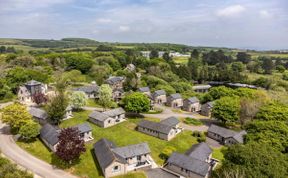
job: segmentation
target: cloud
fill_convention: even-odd
[[[260,17],[265,18],[272,18],[273,15],[269,12],[266,10],[260,10],[259,13]]]
[[[126,32],[130,31],[130,27],[128,26],[119,26],[120,33],[121,32]]]
[[[106,18],[98,18],[96,21],[99,23],[111,23],[112,21],[112,19]]]
[[[228,7],[227,7],[223,9],[218,10],[216,14],[218,15],[216,16],[225,17],[234,17],[239,15],[245,11],[246,11],[246,8],[244,6],[240,5],[233,5]]]

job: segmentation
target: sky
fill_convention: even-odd
[[[59,39],[67,37],[77,37],[94,39],[98,41],[115,42],[163,42],[201,46],[230,47],[256,49],[288,49],[288,0],[0,0],[0,38]]]

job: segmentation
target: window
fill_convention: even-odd
[[[111,123],[111,120],[108,120],[108,123]]]
[[[141,161],[141,156],[137,156],[137,161]]]
[[[119,168],[121,167],[117,165],[118,166],[114,166],[113,168],[113,172],[118,172],[122,169]]]

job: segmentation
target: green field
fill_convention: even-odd
[[[102,177],[101,172],[96,166],[97,161],[94,160],[92,155],[93,153],[93,144],[98,140],[102,138],[106,138],[114,142],[118,146],[126,146],[131,144],[135,144],[143,142],[147,142],[151,150],[153,159],[161,166],[164,162],[159,156],[164,149],[168,147],[172,147],[179,152],[184,152],[197,142],[195,137],[193,137],[191,131],[185,131],[176,136],[177,137],[168,142],[139,132],[135,131],[136,125],[141,119],[129,119],[129,121],[124,122],[118,125],[108,128],[101,128],[95,125],[90,123],[93,129],[93,135],[94,139],[91,143],[87,143],[86,146],[87,151],[82,155],[79,163],[71,167],[66,169],[68,171],[82,177],[90,177],[88,178]],[[52,155],[39,139],[31,143],[18,142],[18,145],[37,157],[47,162],[52,164],[59,165],[59,160],[53,159]],[[59,126],[64,128],[85,122],[88,119],[89,111],[83,111],[81,112],[74,113],[74,118],[65,121]],[[137,177],[132,176],[136,178],[142,178],[138,172]],[[153,120],[157,121],[157,119],[151,118],[147,120]]]

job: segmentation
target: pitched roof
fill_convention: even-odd
[[[125,112],[123,108],[117,108],[115,109],[114,109],[103,112],[103,114],[108,115],[110,117],[114,117],[118,115],[125,114]]]
[[[173,100],[177,99],[181,99],[183,97],[178,93],[174,93],[176,94],[171,94],[170,96]]]
[[[191,97],[187,99],[186,99],[189,103],[193,104],[194,103],[198,103],[199,101],[200,100],[196,97]]]
[[[88,132],[92,131],[92,129],[88,123],[86,122],[87,123],[80,124],[74,127],[78,128],[78,129],[80,132],[81,133],[79,134]]]
[[[37,85],[41,85],[42,83],[35,80],[33,80],[26,82],[25,85],[32,86]]]
[[[146,120],[143,120],[139,123],[138,124],[139,127],[147,128],[152,130],[157,131],[161,133],[167,134],[171,131],[172,127],[167,125],[162,124],[157,122],[154,122]]]
[[[170,117],[164,120],[160,121],[160,123],[168,126],[172,127],[176,126],[180,121],[175,117],[174,116]]]
[[[234,139],[239,143],[244,143],[244,135],[245,135],[248,133],[244,130],[240,132],[233,136]]]
[[[106,83],[111,84],[112,84],[112,85],[117,83],[123,81],[125,78],[121,76],[113,76],[109,77],[106,81]]]
[[[44,140],[51,145],[53,145],[57,144],[59,140],[58,138],[59,134],[55,127],[53,127],[53,126],[49,124],[45,124],[40,130],[40,137]]]
[[[203,177],[207,175],[209,171],[209,164],[203,161],[198,160],[194,158],[175,152],[169,157],[169,158],[167,162],[172,164],[190,171],[196,174],[203,176]]]
[[[208,132],[216,133],[217,134],[221,136],[222,137],[227,138],[231,137],[233,138],[240,143],[243,143],[243,138],[244,140],[243,136],[247,134],[247,132],[243,130],[244,131],[237,132],[232,130],[217,126],[218,125],[211,125],[208,130]]]
[[[203,142],[201,142],[201,143],[193,145],[185,154],[191,157],[201,161],[206,161],[206,160],[212,152],[213,150],[209,147],[207,143]]]
[[[150,92],[150,88],[148,87],[142,87],[138,89],[140,92]]]
[[[207,102],[206,104],[211,108],[213,108],[214,104],[213,100],[212,102]]]
[[[103,113],[97,111],[93,111],[89,116],[89,118],[90,118],[100,121],[104,121],[109,118],[109,116]]]
[[[166,92],[163,90],[159,90],[155,91],[153,95],[155,96],[153,97],[161,96],[162,95],[166,95]]]
[[[135,157],[135,156],[147,154],[151,152],[149,147],[147,143],[139,143],[141,144],[129,145],[129,146],[113,148],[113,152],[126,159],[127,158]]]
[[[95,84],[93,85],[85,86],[74,89],[76,91],[82,91],[86,93],[97,93],[99,89],[99,86]]]
[[[112,142],[104,138],[102,138],[94,144],[94,152],[96,156],[100,166],[103,170],[108,167],[111,163],[115,161],[119,161],[121,163],[127,163],[126,158],[129,158],[134,157],[140,155],[147,154],[151,152],[147,143],[143,143],[132,145],[131,145],[124,147],[116,147],[116,145]]]
[[[99,164],[103,171],[106,167],[107,167],[113,162],[117,159],[114,154],[110,149],[115,147],[115,144],[107,140],[102,138],[94,144],[94,152]]]
[[[238,133],[232,130],[228,129],[227,129],[223,127],[219,127],[219,126],[213,124],[213,125],[210,126],[208,130],[208,132],[210,132],[220,135],[222,137],[227,138],[232,137]]]
[[[29,109],[29,113],[34,117],[39,119],[46,120],[48,117],[48,115],[46,111],[42,109],[33,107],[30,107]]]

